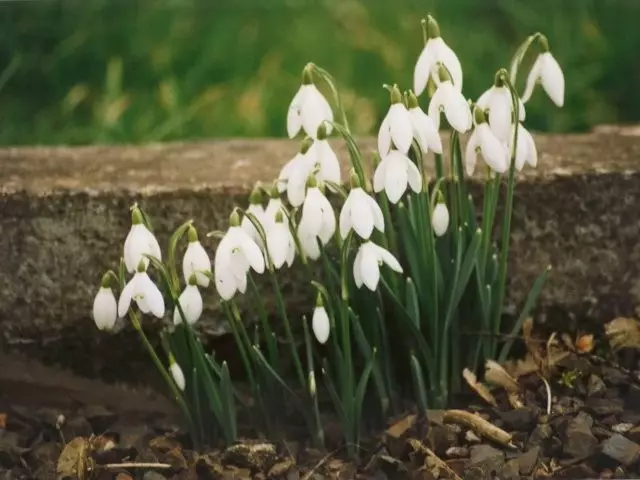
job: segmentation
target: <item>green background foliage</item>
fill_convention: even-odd
[[[534,130],[579,131],[599,123],[638,121],[640,109],[640,28],[640,0],[371,0],[89,0],[45,1],[0,3],[0,144],[76,144],[118,142],[143,142],[230,136],[285,136],[285,111],[299,84],[300,70],[310,60],[329,70],[339,82],[355,133],[373,133],[389,101],[382,84],[396,82],[403,88],[411,88],[413,67],[422,46],[420,19],[431,11],[440,23],[443,36],[461,58],[465,74],[465,94],[474,99],[491,83],[494,71],[504,65],[525,36],[538,30],[547,34],[553,52],[564,68],[567,86],[565,108],[549,115],[549,100],[537,92],[528,106],[528,126]]]

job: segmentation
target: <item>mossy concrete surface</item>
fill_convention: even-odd
[[[135,200],[150,214],[162,246],[167,244],[170,233],[186,219],[193,219],[212,258],[216,239],[204,237],[206,232],[225,228],[232,205],[245,205],[249,188],[257,181],[273,181],[282,166],[297,152],[297,142],[286,140],[235,139],[195,143],[145,146],[41,147],[0,149],[0,318],[5,348],[17,349],[49,361],[71,362],[85,374],[109,373],[114,360],[127,358],[139,347],[134,336],[98,334],[90,316],[92,301],[104,271],[117,265],[130,224],[129,207]],[[571,321],[606,320],[617,314],[629,314],[640,301],[640,135],[637,128],[605,127],[583,135],[536,135],[540,166],[518,175],[512,233],[508,311],[516,312],[538,274],[551,264],[553,271],[541,294],[538,311],[539,319],[554,311]],[[227,330],[216,295],[207,293],[203,329],[214,336]],[[288,299],[300,306],[312,304],[306,289],[292,272],[282,279]],[[369,138],[358,141],[366,158],[370,161],[376,140]],[[347,156],[345,145],[334,143],[346,168]],[[476,184],[476,201],[481,203],[480,190]]]

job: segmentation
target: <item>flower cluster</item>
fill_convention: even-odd
[[[538,156],[533,137],[524,126],[526,105],[539,82],[556,105],[563,106],[565,79],[544,35],[531,35],[514,57],[511,72],[501,68],[493,77],[492,85],[474,102],[464,97],[462,63],[442,37],[437,22],[430,16],[423,23],[425,43],[415,65],[412,90],[403,91],[396,85],[383,85],[389,95],[389,107],[377,132],[377,149],[370,169],[350,132],[334,80],[326,71],[311,62],[303,68],[301,86],[293,97],[286,116],[286,131],[291,140],[301,135],[299,147],[271,185],[258,184],[250,195],[248,208],[232,210],[227,230],[221,233],[212,265],[192,225],[186,224],[173,239],[166,259],[141,210],[134,206],[131,229],[125,241],[118,301],[112,290],[114,275],[105,275],[94,301],[93,315],[99,330],[114,329],[118,319],[129,315],[135,327],[141,329],[137,312],[165,318],[165,297],[147,271],[155,266],[172,294],[173,328],[194,326],[204,312],[200,290],[214,284],[228,318],[259,405],[277,407],[280,397],[262,398],[288,382],[281,374],[278,346],[263,304],[260,309],[260,340],[249,338],[235,299],[251,290],[261,300],[253,275],[271,277],[296,376],[305,392],[306,416],[316,438],[322,439],[322,424],[319,420],[313,350],[322,347],[323,378],[341,419],[347,443],[357,445],[363,399],[367,389],[375,388],[383,416],[393,404],[398,389],[392,371],[411,371],[416,402],[426,409],[428,395],[445,404],[457,367],[497,356],[496,343],[473,338],[465,348],[459,332],[470,318],[480,318],[481,326],[494,333],[499,332],[506,280],[506,270],[515,173],[526,166],[536,167]],[[298,263],[304,267],[310,287],[317,292],[310,326],[319,346],[309,343],[306,319],[302,320],[308,361],[300,358],[276,274]],[[487,168],[482,222],[478,225],[473,200],[466,190],[466,179],[474,174],[480,157]],[[541,49],[520,96],[515,85],[517,69],[528,49],[536,44]],[[507,190],[500,251],[491,238],[499,189],[506,178]],[[184,289],[177,295],[180,282],[174,271],[176,242],[186,231],[188,243],[182,262]],[[210,364],[215,378],[230,389],[227,373],[206,355],[193,359],[196,370]],[[350,167],[345,179],[341,160],[329,139],[335,133],[347,143]],[[180,391],[189,383],[168,347],[169,373]],[[338,111],[334,110],[319,88],[319,80],[330,85]],[[445,121],[451,128],[447,163],[441,131]],[[213,411],[231,435],[236,427],[223,423],[223,407]],[[219,395],[211,397],[216,405],[228,406]],[[530,308],[542,281],[532,288]],[[426,110],[420,107],[422,95],[429,96]],[[402,352],[393,351],[394,340],[399,338]],[[434,166],[435,176],[428,178],[428,163]],[[461,148],[461,135],[467,135],[466,148]]]

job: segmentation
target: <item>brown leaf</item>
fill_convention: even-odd
[[[487,360],[485,364],[485,380],[488,382],[503,388],[508,392],[518,392],[518,385],[515,379],[499,364],[493,360]]]
[[[89,440],[84,437],[76,437],[66,444],[58,459],[56,471],[58,479],[69,477],[81,480],[88,479],[92,468],[92,461],[90,457],[90,447]]]
[[[605,325],[605,333],[613,350],[618,350],[624,348],[631,348],[640,349],[640,323],[636,319],[623,317],[618,317]]]
[[[581,353],[589,353],[593,350],[594,346],[594,334],[587,334],[580,336],[576,339],[575,346],[576,350]]]
[[[462,373],[463,377],[471,388],[484,400],[492,406],[497,407],[497,402],[495,398],[491,393],[486,386],[481,383],[477,381],[477,378],[475,374],[467,368],[465,368]]]

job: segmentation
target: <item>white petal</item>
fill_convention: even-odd
[[[542,85],[547,94],[558,107],[562,107],[564,103],[565,81],[561,67],[557,61],[550,52],[545,52],[540,56],[543,57],[541,70],[540,71]]]
[[[354,260],[353,269],[354,280],[357,288],[362,288],[363,282],[361,272],[362,248],[362,246],[357,252],[356,256]]]
[[[462,81],[463,83],[462,68],[459,59],[455,53],[444,41],[441,37],[437,37],[428,40],[428,47],[437,53],[436,54],[438,61],[442,62],[451,76],[453,84],[459,92],[462,90]]]
[[[415,193],[419,193],[421,191],[422,183],[422,176],[417,166],[411,161],[407,158],[407,173],[408,183],[410,187]]]
[[[332,112],[330,118],[326,118],[331,109],[327,107],[328,103],[324,97],[319,91],[315,85],[311,84],[302,87],[307,89],[301,109],[302,126],[308,136],[316,140],[319,126],[326,120],[333,120]]]
[[[428,80],[434,60],[429,50],[425,46],[419,56],[414,69],[414,91],[416,96],[421,95],[427,84]]]
[[[251,239],[248,235],[239,238],[240,243],[239,245],[243,253],[252,269],[258,273],[263,273],[265,267],[264,262],[264,258],[261,250],[257,243]]]
[[[361,246],[362,254],[360,265],[360,271],[364,285],[371,291],[376,291],[380,277],[379,263],[378,262],[379,258],[377,254],[378,253],[371,242],[367,242]]]
[[[477,126],[478,136],[480,147],[485,163],[493,170],[499,173],[503,173],[508,170],[509,164],[508,153],[504,146],[495,136],[486,122]]]
[[[323,245],[325,245],[330,241],[334,234],[336,229],[336,222],[335,213],[333,209],[328,200],[327,201],[325,197],[326,205],[324,205],[321,220],[321,226],[320,231],[318,235]]]
[[[510,93],[506,87],[495,87],[494,93],[491,98],[491,102],[489,105],[489,124],[495,135],[501,142],[507,142],[511,132],[513,107]]]
[[[528,154],[526,158],[530,166],[535,168],[537,166],[538,160],[537,148],[533,137],[529,131],[522,127],[519,135],[523,136],[523,140],[528,146]]]
[[[375,228],[381,232],[384,232],[385,228],[384,218],[383,213],[380,207],[374,198],[367,194],[367,202],[369,203],[369,207],[371,211],[373,216],[374,224]]]
[[[362,239],[367,240],[372,234],[374,227],[374,221],[373,214],[369,206],[366,193],[361,189],[358,191],[363,195],[358,195],[354,201],[350,212],[354,230]]]
[[[302,85],[294,96],[290,104],[287,115],[287,131],[289,138],[293,138],[297,135],[300,130],[302,126],[301,113],[300,114],[301,106],[301,102],[302,102],[305,90],[303,89]]]
[[[521,98],[518,98],[519,112],[519,121],[522,122],[525,120],[526,116],[526,109],[524,104]]]
[[[306,187],[307,181],[313,170],[314,166],[312,160],[307,151],[307,155],[301,155],[298,160],[298,162],[292,167],[287,184],[287,197],[290,204],[294,207],[299,207],[305,201]]]
[[[355,198],[352,190],[345,201],[341,210],[339,217],[339,228],[340,234],[342,239],[346,239],[349,232],[353,225],[352,223],[351,206],[355,201]]]
[[[195,324],[199,319],[203,310],[203,302],[202,297],[197,287],[193,285],[187,285],[178,300],[181,307],[185,315],[187,322],[191,325]],[[182,322],[182,317],[178,308],[174,307],[174,316],[173,320],[176,325]]]
[[[298,226],[298,237],[303,253],[312,260],[317,260],[320,256],[320,251],[318,243],[317,232],[313,232],[318,229],[313,225],[309,224],[313,221],[304,221],[304,218]]]
[[[411,147],[413,136],[413,125],[410,115],[403,103],[396,103],[391,106],[388,114],[389,118],[389,123],[391,138],[396,148],[403,153],[407,154]]]
[[[391,269],[398,273],[402,273],[403,269],[397,259],[387,250],[377,245],[373,244],[373,247],[375,247],[376,254],[381,262],[387,265]]]
[[[289,233],[289,238],[288,249],[286,258],[286,262],[289,267],[292,265],[295,259],[296,251],[296,247],[294,239],[290,231]]]
[[[170,365],[169,369],[173,379],[180,390],[184,391],[186,384],[184,375],[182,370],[178,364],[174,362]]]
[[[390,115],[391,111],[389,110],[382,122],[379,129],[377,141],[378,152],[380,157],[384,157],[391,149],[391,142],[390,119]]]
[[[493,86],[488,89],[478,98],[476,102],[476,106],[483,110],[487,110],[489,107],[496,87]]]
[[[189,243],[183,258],[183,272],[185,283],[188,283],[191,275],[195,273],[198,285],[207,288],[210,282],[209,277],[204,272],[211,272],[211,262],[207,253],[199,241]]]
[[[386,172],[388,163],[383,156],[381,161],[376,168],[374,173],[373,184],[374,190],[376,193],[382,191],[385,186]]]
[[[449,82],[443,82],[439,88],[444,91],[444,107],[445,115],[450,125],[456,130],[461,133],[464,133],[470,129],[472,125],[472,116],[469,104],[461,93]]]
[[[474,130],[469,138],[466,148],[465,157],[465,169],[467,176],[472,176],[475,170],[475,167],[477,163],[477,158],[478,154],[477,150],[479,145],[478,134],[477,130],[475,128]]]
[[[386,159],[389,163],[386,171],[385,186],[385,191],[390,202],[394,204],[398,202],[406,190],[408,181],[407,166],[407,159],[403,154],[393,149],[389,154]]]
[[[312,148],[316,147],[317,160],[320,165],[320,170],[318,175],[318,179],[324,181],[329,181],[337,184],[341,184],[341,173],[340,164],[336,154],[331,147],[327,140],[320,140],[313,143]]]
[[[319,343],[324,344],[328,339],[330,332],[330,323],[328,315],[324,307],[316,307],[313,314],[312,321],[312,329],[316,338]]]
[[[432,226],[435,234],[439,237],[443,235],[447,231],[450,219],[449,212],[445,204],[443,203],[438,203],[433,211],[432,218]]]
[[[436,129],[439,130],[440,122],[440,117],[445,99],[446,91],[439,87],[431,99],[429,104],[427,113],[432,120]]]
[[[535,86],[540,76],[540,72],[542,65],[542,57],[540,54],[536,59],[530,71],[526,81],[525,89],[523,93],[522,98],[523,103],[527,103],[531,96],[533,92]]]
[[[149,260],[144,254],[151,254],[148,241],[149,237],[147,236],[148,230],[143,224],[136,224],[131,227],[124,244],[124,259],[126,268],[129,273],[135,273],[141,260],[144,262],[145,268],[149,265]]]
[[[289,251],[289,233],[288,228],[284,223],[278,222],[267,235],[267,248],[271,259],[276,269],[281,268],[287,258]]]
[[[117,319],[118,313],[118,306],[115,297],[111,288],[105,287],[101,287],[98,292],[94,300],[93,307],[93,317],[97,327],[101,331],[113,329]]]
[[[157,317],[162,318],[165,312],[165,307],[164,300],[160,291],[146,273],[138,273],[139,277],[138,281],[139,283],[136,288],[142,296],[142,299],[151,313]],[[138,300],[138,306],[141,307],[140,300]]]
[[[118,315],[121,319],[126,315],[129,310],[135,286],[135,281],[136,277],[134,276],[126,285],[122,291],[118,303]]]
[[[418,107],[414,107],[410,112],[412,116],[414,131],[414,135],[424,153],[431,150],[438,154],[442,154],[442,142],[434,123],[432,119]]]

